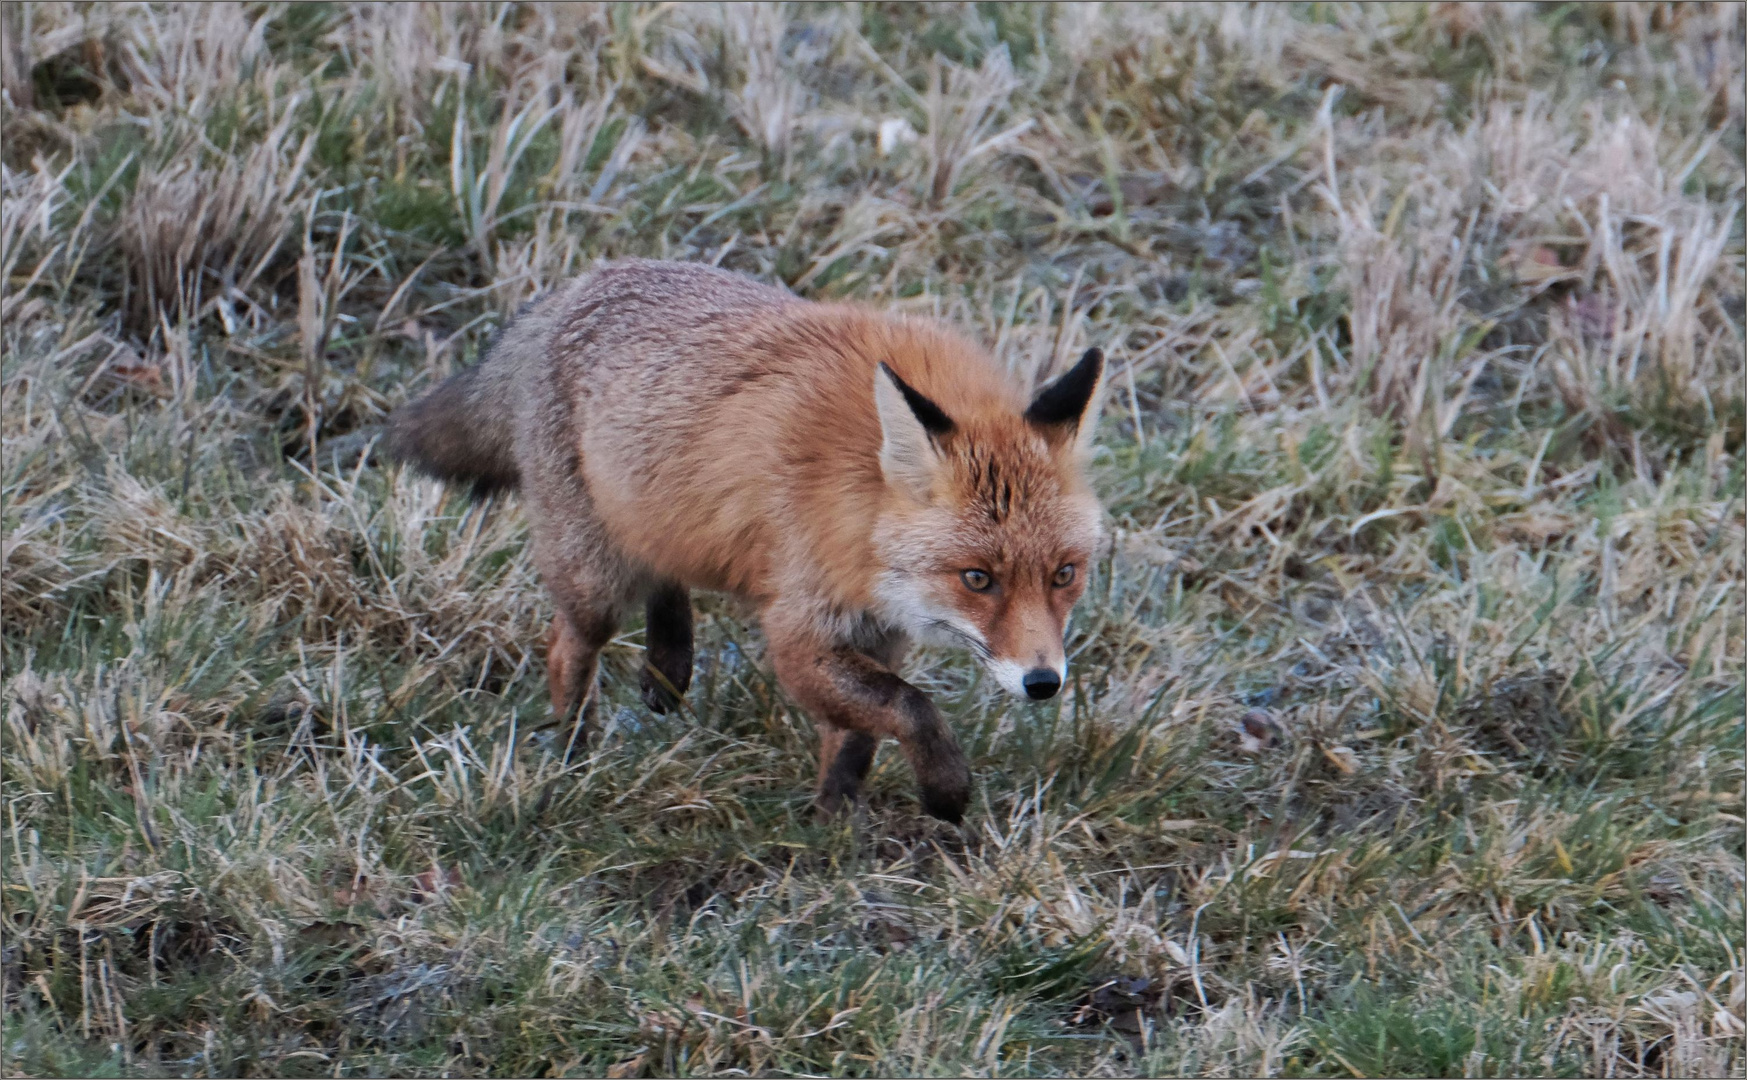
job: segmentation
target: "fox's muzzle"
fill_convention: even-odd
[[[1056,695],[1062,687],[1065,673],[1065,662],[1052,667],[1044,657],[1036,657],[1028,664],[1002,659],[985,660],[986,667],[997,683],[1009,693],[1036,701],[1046,700]]]

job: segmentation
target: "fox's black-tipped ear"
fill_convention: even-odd
[[[906,404],[917,420],[929,435],[938,438],[949,434],[954,428],[953,421],[932,401],[902,380],[888,365],[881,363],[878,368],[890,382],[901,393]]]
[[[874,376],[874,395],[882,430],[881,467],[888,482],[923,503],[928,500],[940,462],[934,441],[954,431],[954,423],[937,405],[903,381],[883,362]]]
[[[1101,350],[1095,347],[1087,350],[1075,366],[1040,390],[1024,414],[1025,420],[1045,430],[1046,434],[1058,437],[1064,434],[1087,435],[1096,422],[1095,410],[1088,410],[1101,386],[1104,367],[1104,356]]]

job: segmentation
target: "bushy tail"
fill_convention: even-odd
[[[459,373],[397,410],[390,420],[383,447],[389,456],[445,482],[470,485],[475,499],[516,488],[519,477],[513,450],[512,398],[505,371],[489,359]]]
[[[506,326],[480,363],[455,375],[399,409],[390,420],[384,448],[389,456],[445,482],[470,485],[475,499],[517,488],[519,477],[514,451],[514,412],[524,378],[543,363],[556,315],[564,310],[564,289],[527,303]]]

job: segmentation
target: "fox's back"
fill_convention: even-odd
[[[687,584],[765,597],[797,562],[827,569],[843,592],[871,571],[869,537],[884,488],[879,465],[880,427],[873,395],[874,373],[881,362],[957,416],[1016,415],[1023,403],[986,352],[936,323],[886,316],[857,306],[809,302],[736,274],[695,264],[635,261],[606,266],[555,295],[544,312],[551,336],[537,363],[521,373],[531,401],[548,400],[554,408],[525,409],[519,452],[572,452],[598,511],[626,553]]]

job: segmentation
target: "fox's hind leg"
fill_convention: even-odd
[[[693,617],[689,590],[676,582],[664,582],[657,585],[646,601],[646,643],[645,666],[640,679],[642,698],[646,705],[657,714],[665,714],[677,705],[689,686],[693,667]]]
[[[550,634],[547,654],[549,687],[555,721],[565,742],[564,758],[567,762],[576,748],[586,746],[597,706],[598,660],[600,650],[616,631],[617,619],[610,611],[565,605],[561,599]]]
[[[624,611],[637,590],[640,575],[611,541],[595,512],[593,501],[577,470],[577,463],[567,455],[529,454],[522,459],[523,488],[527,503],[534,562],[557,608],[548,648],[548,674],[554,717],[565,740],[566,761],[576,748],[585,746],[597,696],[597,669],[600,650],[615,634]]]

